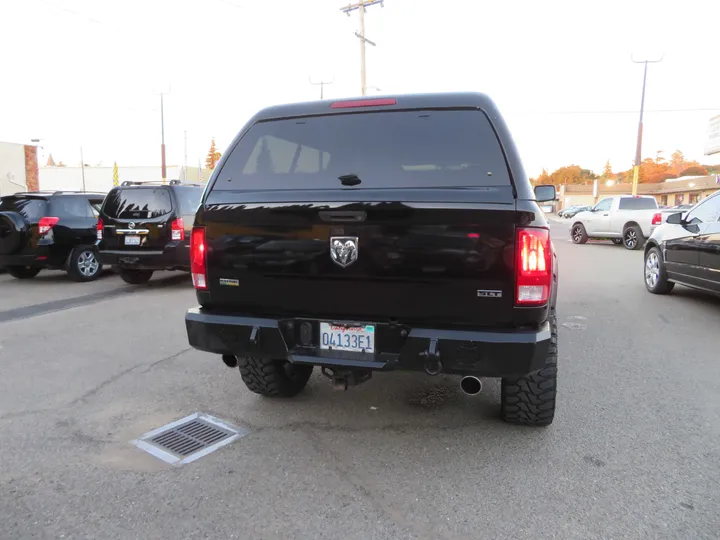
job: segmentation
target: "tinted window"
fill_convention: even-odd
[[[612,205],[612,199],[610,198],[606,198],[601,201],[595,206],[595,210],[598,211],[609,211]]]
[[[51,200],[50,209],[51,207],[50,213],[58,217],[88,218],[92,216],[90,205],[87,199],[80,197],[56,197]]]
[[[695,224],[712,222],[716,222],[720,220],[720,196],[714,196],[705,200],[688,213],[685,219],[688,223]]]
[[[125,219],[152,218],[159,217],[170,213],[172,209],[171,197],[167,188],[160,187],[156,188],[143,188],[129,188],[113,190],[108,194],[103,207],[104,213],[110,217]]]
[[[0,198],[0,211],[16,212],[22,215],[28,222],[37,222],[46,215],[47,204],[45,200],[33,198],[12,197]]]
[[[180,186],[182,187],[175,187],[175,193],[179,206],[181,215],[194,215],[196,212],[199,205],[203,190],[201,187]]]
[[[339,176],[353,174],[360,178],[359,188],[485,186],[504,186],[510,183],[507,167],[498,139],[487,117],[479,111],[413,111],[409,112],[380,112],[268,121],[255,124],[232,150],[214,185],[214,190],[321,189],[342,187]]]
[[[633,198],[621,198],[619,204],[619,210],[634,210],[657,209],[657,201],[653,198],[643,197]]]

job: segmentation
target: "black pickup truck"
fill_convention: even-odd
[[[460,376],[460,386],[468,395],[481,392],[483,377],[501,377],[501,417],[510,424],[549,425],[554,417],[556,393],[557,327],[555,308],[559,270],[546,219],[537,203],[556,199],[554,186],[531,187],[507,127],[493,101],[481,93],[417,94],[284,105],[263,109],[241,130],[219,163],[203,195],[191,235],[191,270],[199,304],[185,315],[190,346],[219,355],[228,367],[238,367],[248,389],[265,396],[292,396],[304,389],[315,365],[341,390],[365,381],[376,371],[413,370]]]

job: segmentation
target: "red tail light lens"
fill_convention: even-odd
[[[542,305],[546,303],[549,298],[552,279],[552,257],[549,230],[540,228],[523,228],[517,230],[516,259],[516,304],[524,306]]]
[[[388,106],[397,104],[396,100],[392,98],[379,98],[375,99],[369,99],[353,100],[337,102],[333,102],[330,107],[331,109],[348,108],[370,107],[377,106]]]
[[[103,240],[104,223],[102,219],[103,218],[98,218],[98,219],[96,227],[97,240]]]
[[[59,219],[58,217],[44,217],[39,220],[38,226],[38,231],[40,235],[45,235],[58,223]]]
[[[175,241],[185,240],[185,232],[184,223],[182,218],[178,218],[171,223],[171,240]]]
[[[662,223],[662,214],[660,213],[655,213],[652,218],[651,224],[654,225],[658,225]]]
[[[206,240],[204,227],[194,227],[191,234],[190,245],[190,258],[192,279],[194,287],[198,290],[207,290],[206,255]]]

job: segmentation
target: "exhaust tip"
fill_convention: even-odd
[[[482,390],[482,382],[479,378],[472,376],[466,376],[461,379],[460,386],[463,392],[468,395],[475,395],[479,394]]]
[[[424,367],[427,374],[433,376],[435,376],[442,372],[443,367],[442,363],[439,359],[435,359],[426,362]]]
[[[226,366],[230,368],[234,368],[238,367],[238,360],[236,356],[232,355],[222,355],[222,360],[225,364]]]

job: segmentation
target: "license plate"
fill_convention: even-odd
[[[132,246],[139,246],[141,242],[141,237],[139,236],[125,236],[125,245]]]
[[[375,327],[372,325],[368,325],[348,327],[329,323],[320,323],[320,345],[321,349],[329,350],[374,353],[375,349]]]

